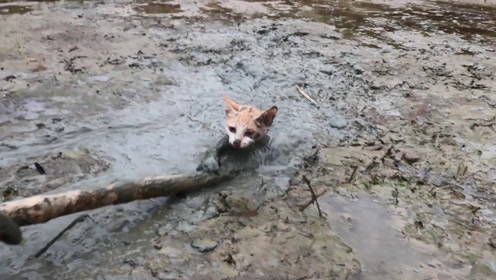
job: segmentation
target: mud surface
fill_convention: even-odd
[[[103,186],[116,180],[163,174],[194,172],[203,152],[216,143],[223,133],[222,95],[263,108],[276,105],[280,108],[272,131],[272,152],[255,171],[244,173],[233,181],[185,198],[156,199],[90,211],[91,219],[77,225],[38,259],[31,257],[78,215],[59,218],[46,224],[22,228],[26,239],[21,247],[0,247],[0,279],[427,279],[490,279],[496,277],[495,187],[496,85],[496,9],[491,1],[296,1],[226,1],[25,1],[0,1],[0,187],[5,201],[37,194]],[[307,176],[317,193],[326,192],[318,199],[326,218],[321,220],[314,204],[299,211],[312,198],[302,175]],[[296,91],[297,83],[320,104],[316,107]],[[47,175],[42,175],[34,165],[42,166]]]

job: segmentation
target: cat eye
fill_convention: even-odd
[[[254,131],[252,130],[248,130],[245,132],[245,136],[248,137],[252,138],[254,134]]]
[[[229,126],[229,131],[232,133],[236,133],[236,128],[231,126],[230,128]]]

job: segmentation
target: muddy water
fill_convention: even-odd
[[[385,207],[371,197],[365,196],[353,201],[339,197],[329,197],[322,200],[322,204],[323,210],[330,214],[328,218],[340,236],[343,236],[345,242],[351,246],[359,257],[363,265],[361,278],[366,279],[376,279],[382,275],[387,274],[397,277],[402,274],[404,270],[404,265],[418,265],[425,260],[426,256],[409,247],[407,242],[402,242],[398,235],[391,226],[392,223],[391,216]],[[340,213],[340,215],[333,215],[332,213]]]
[[[391,38],[406,32],[420,33],[430,37],[452,34],[479,42],[489,42],[495,38],[495,8],[437,2],[430,5],[395,8],[381,4],[317,1],[282,2],[196,1],[147,2],[109,1],[92,2],[64,1],[49,3],[0,1],[1,35],[6,39],[0,49],[0,163],[2,184],[16,188],[21,196],[44,192],[59,192],[75,188],[91,188],[107,184],[116,180],[163,174],[193,172],[203,151],[214,144],[223,133],[222,95],[226,94],[235,100],[261,107],[279,106],[279,112],[272,130],[274,152],[272,157],[256,170],[218,188],[197,194],[179,203],[163,198],[91,211],[91,219],[80,224],[52,247],[44,258],[35,260],[30,257],[78,215],[74,215],[24,229],[26,243],[21,247],[0,248],[0,279],[80,278],[113,277],[112,268],[129,265],[130,260],[139,263],[143,253],[153,249],[152,239],[160,232],[174,230],[186,232],[206,218],[205,203],[215,191],[224,190],[253,199],[258,204],[278,197],[285,192],[290,175],[303,156],[316,144],[334,144],[356,133],[353,129],[345,130],[354,120],[346,117],[364,108],[363,98],[369,98],[373,83],[363,76],[363,67],[372,63],[359,57],[360,52],[371,52],[367,59],[372,60],[375,55],[409,48]],[[346,232],[346,222],[332,216],[329,221],[355,250],[370,279],[382,273],[398,274],[404,270],[395,268],[403,263],[419,263],[428,253],[412,250],[407,253],[392,253],[405,246],[382,218],[388,212],[368,199],[355,204],[331,199],[326,210],[345,213],[362,223],[356,232]],[[319,102],[319,110],[300,96],[294,88],[298,83]],[[32,172],[34,161],[46,162],[49,175],[45,178]],[[17,171],[27,164],[31,173],[24,176]],[[54,155],[64,153],[63,164],[58,164]],[[367,246],[370,232],[374,233],[374,246]],[[391,105],[386,102],[376,106],[387,111]]]
[[[65,59],[62,74],[57,74],[60,61],[36,60],[48,70],[32,74],[16,65],[17,59],[3,52],[2,76],[16,76],[14,80],[6,82],[2,106],[1,165],[32,165],[36,158],[80,148],[88,150],[97,162],[105,162],[110,167],[96,176],[84,176],[75,182],[48,191],[60,192],[69,189],[102,186],[116,180],[163,174],[193,172],[203,151],[214,144],[223,133],[223,112],[222,95],[226,94],[237,101],[267,108],[275,104],[279,107],[278,122],[271,131],[277,152],[255,175],[245,176],[218,188],[254,198],[258,203],[277,197],[285,191],[292,165],[322,137],[339,135],[336,125],[343,126],[344,119],[328,104],[323,104],[320,111],[301,98],[295,90],[295,83],[303,84],[309,80],[302,69],[324,67],[330,71],[337,70],[317,59],[285,56],[283,47],[267,52],[278,44],[279,35],[253,37],[252,27],[263,31],[268,28],[263,24],[246,25],[242,31],[237,27],[187,25],[172,29],[145,27],[154,21],[146,19],[134,19],[145,22],[130,30],[148,35],[136,43],[121,41],[116,57],[125,61],[121,67],[101,67],[108,57],[99,57],[99,42],[85,46],[86,42],[77,40],[78,32],[85,33],[85,25],[74,34],[61,34],[46,17],[63,16],[64,8],[59,6],[42,6],[50,10],[38,11],[36,17],[47,24],[40,39],[46,42],[47,48],[36,55],[49,57],[59,47],[85,66],[73,65]],[[87,220],[52,247],[44,260],[28,259],[76,216],[74,215],[24,229],[26,245],[16,248],[2,248],[2,277],[25,277],[32,280],[53,275],[55,269],[57,277],[66,278],[70,275],[89,276],[88,268],[100,265],[103,270],[152,248],[148,241],[156,236],[156,231],[167,224],[185,230],[204,218],[202,210],[212,191],[192,196],[182,203],[168,205],[165,199],[138,202],[91,212],[94,223]],[[39,176],[34,175],[18,182],[5,172],[2,179],[24,194],[37,193]],[[61,176],[77,175],[82,171],[58,164],[56,171],[46,167],[48,173],[56,172]],[[108,24],[100,30],[118,38],[128,35]],[[323,85],[324,95],[330,95],[327,75],[322,74],[314,80]],[[71,11],[76,14],[94,13],[76,5]],[[155,40],[169,45],[157,55]],[[354,87],[345,81],[343,87]],[[121,45],[127,43],[132,51]],[[150,12],[149,7],[139,11]],[[80,49],[69,52],[75,46]],[[99,168],[96,162],[92,168]]]
[[[332,196],[324,197],[321,201],[322,208],[328,215],[329,222],[346,243],[352,247],[362,265],[362,272],[353,279],[431,279],[435,270],[439,279],[453,279],[449,277],[461,277],[453,271],[447,272],[446,266],[454,266],[444,254],[424,246],[412,246],[396,228],[405,221],[396,221],[386,203],[364,193],[353,199]]]

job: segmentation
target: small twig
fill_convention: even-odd
[[[305,160],[303,161],[309,165],[316,164],[318,162],[319,158],[318,153],[319,155],[320,150],[318,147],[313,154],[309,156],[305,156],[303,160]]]
[[[49,249],[57,240],[61,238],[63,234],[72,228],[77,224],[84,221],[87,218],[93,219],[87,214],[85,214],[78,217],[65,228],[58,234],[48,243],[40,250],[35,254],[35,258],[37,258],[39,257]]]
[[[348,183],[351,183],[353,180],[355,176],[356,172],[358,168],[358,166],[355,166],[353,171],[348,181]]]
[[[386,158],[391,157],[393,149],[394,149],[394,146],[390,146],[384,155],[381,159],[381,162],[384,164]]]
[[[312,195],[312,199],[310,203],[315,202],[317,208],[319,213],[319,215],[322,219],[323,215],[322,212],[320,208],[320,206],[317,199],[318,198],[311,185],[311,183],[309,179],[304,175],[302,177],[303,180],[307,185]]]
[[[304,211],[307,208],[312,204],[314,203],[314,199],[312,198],[311,200],[304,204],[305,205],[300,206],[300,211]],[[324,190],[322,192],[316,195],[316,198],[318,198],[327,192],[328,191]]]
[[[303,96],[308,100],[314,104],[315,106],[319,107],[316,101],[312,98],[301,88],[297,85],[296,86],[296,87],[299,93]]]

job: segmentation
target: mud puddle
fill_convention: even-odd
[[[405,241],[401,240],[391,226],[392,220],[384,205],[379,205],[380,201],[375,201],[370,197],[362,196],[354,201],[349,200],[338,197],[329,196],[321,199],[322,210],[328,213],[328,220],[339,235],[342,236],[343,240],[353,248],[355,254],[361,263],[363,276],[358,279],[376,279],[382,275],[391,275],[390,278],[395,278],[406,272],[406,266],[418,267],[420,263],[424,262],[427,256],[420,253],[409,247]],[[337,212],[340,216],[334,216]]]
[[[397,229],[397,223],[401,224],[405,221],[397,221],[386,203],[365,193],[361,193],[351,198],[346,198],[340,195],[328,195],[321,198],[320,204],[334,230],[343,240],[347,244],[352,248],[355,255],[362,265],[362,270],[360,274],[356,275],[351,279],[363,280],[372,279],[433,279],[452,279],[452,277],[458,277],[453,269],[456,265],[443,253],[427,246],[419,246],[419,244],[413,244]]]
[[[343,157],[352,158],[363,153],[359,161],[329,169],[326,163],[317,163],[315,169],[328,174],[324,177],[326,189],[346,184],[354,166],[367,165],[371,155],[382,157],[392,143],[417,146],[442,155],[430,163],[438,174],[454,168],[443,159],[459,160],[465,151],[473,151],[475,168],[487,173],[490,159],[475,160],[475,146],[486,156],[492,134],[490,122],[474,122],[483,136],[474,140],[460,117],[450,115],[456,126],[447,128],[447,109],[458,112],[456,104],[467,102],[462,98],[486,96],[489,103],[479,102],[473,106],[487,106],[482,110],[470,110],[472,119],[480,117],[491,103],[490,91],[494,86],[491,42],[495,24],[491,6],[481,10],[475,5],[460,6],[443,2],[398,7],[362,2],[302,1],[298,2],[188,1],[149,2],[145,1],[101,2],[60,1],[52,3],[14,2],[32,13],[9,13],[11,2],[0,4],[3,43],[0,47],[0,179],[5,200],[40,193],[102,186],[115,180],[163,174],[193,172],[203,151],[214,144],[223,133],[223,96],[264,108],[276,105],[280,108],[272,132],[275,150],[262,167],[233,181],[183,199],[159,199],[106,208],[89,213],[94,221],[86,220],[57,242],[40,260],[30,257],[78,215],[74,215],[24,229],[26,241],[22,247],[1,248],[1,279],[79,278],[84,279],[136,278],[143,279],[219,279],[223,277],[297,278],[346,279],[361,269],[351,250],[362,263],[364,280],[386,273],[393,278],[403,276],[442,280],[445,274],[457,272],[436,248],[421,246],[432,241],[423,230],[408,231],[414,223],[409,215],[407,225],[380,217],[388,216],[390,185],[378,190],[385,205],[366,198],[353,202],[330,196],[324,200],[330,224],[352,249],[348,248],[325,223],[315,218],[315,212],[304,214],[280,201],[294,172],[301,168],[302,159],[317,148],[331,147],[333,164]],[[380,183],[381,176],[364,170],[356,189]],[[296,92],[295,85],[299,84],[320,104],[318,109]],[[407,236],[420,241],[407,243],[397,235],[403,225]],[[47,176],[37,175],[34,161],[46,166]],[[256,207],[263,214],[248,219],[243,215]],[[270,257],[249,248],[258,248],[273,247]],[[492,194],[486,187],[478,186],[477,194]],[[454,139],[463,139],[465,147],[459,149]],[[335,264],[330,270],[315,263]],[[414,209],[425,208],[405,199]],[[422,146],[433,141],[436,148]],[[462,270],[473,263],[465,261]],[[490,269],[491,258],[484,260]],[[415,135],[424,135],[422,142]]]
[[[98,274],[109,275],[114,266],[127,268],[125,260],[146,251],[153,251],[155,245],[147,241],[155,238],[159,229],[170,226],[177,232],[187,232],[211,216],[203,210],[218,189],[249,198],[259,206],[284,194],[292,170],[306,151],[316,143],[315,135],[338,135],[338,130],[325,121],[331,119],[343,127],[341,116],[329,105],[323,104],[324,111],[316,111],[312,105],[301,100],[294,86],[305,79],[298,70],[301,63],[323,63],[319,61],[305,62],[297,57],[287,60],[283,55],[267,53],[260,57],[267,45],[275,44],[270,37],[259,36],[260,42],[254,41],[252,27],[263,30],[263,24],[248,25],[242,30],[209,23],[208,32],[200,25],[182,25],[182,21],[174,22],[177,27],[165,28],[151,19],[140,19],[140,25],[134,25],[124,10],[107,17],[110,7],[102,5],[90,10],[69,3],[74,14],[69,16],[63,8],[51,6],[42,13],[12,17],[20,22],[7,25],[3,31],[8,33],[17,29],[18,23],[28,29],[21,37],[9,35],[1,51],[2,63],[1,74],[9,78],[2,81],[1,147],[2,181],[5,200],[47,192],[61,192],[69,189],[101,187],[116,180],[164,174],[194,172],[203,151],[216,143],[223,133],[223,94],[237,101],[265,108],[277,104],[281,123],[271,130],[277,152],[257,174],[248,174],[215,190],[205,191],[178,203],[169,204],[165,199],[132,203],[90,212],[95,224],[90,221],[82,223],[59,242],[41,259],[31,259],[32,255],[78,215],[74,215],[24,229],[26,244],[21,248],[4,248],[3,261],[7,264],[1,272],[2,277],[35,279],[56,275],[61,278],[80,276],[93,278]],[[34,162],[44,166],[48,176],[37,175]],[[21,39],[24,51],[13,55],[12,51]],[[324,121],[324,127],[307,120],[315,117]],[[272,65],[265,64],[269,55],[277,62]],[[43,42],[45,48],[36,48],[35,42]],[[88,268],[98,265],[102,267],[98,272]],[[115,30],[115,23],[124,24]]]

